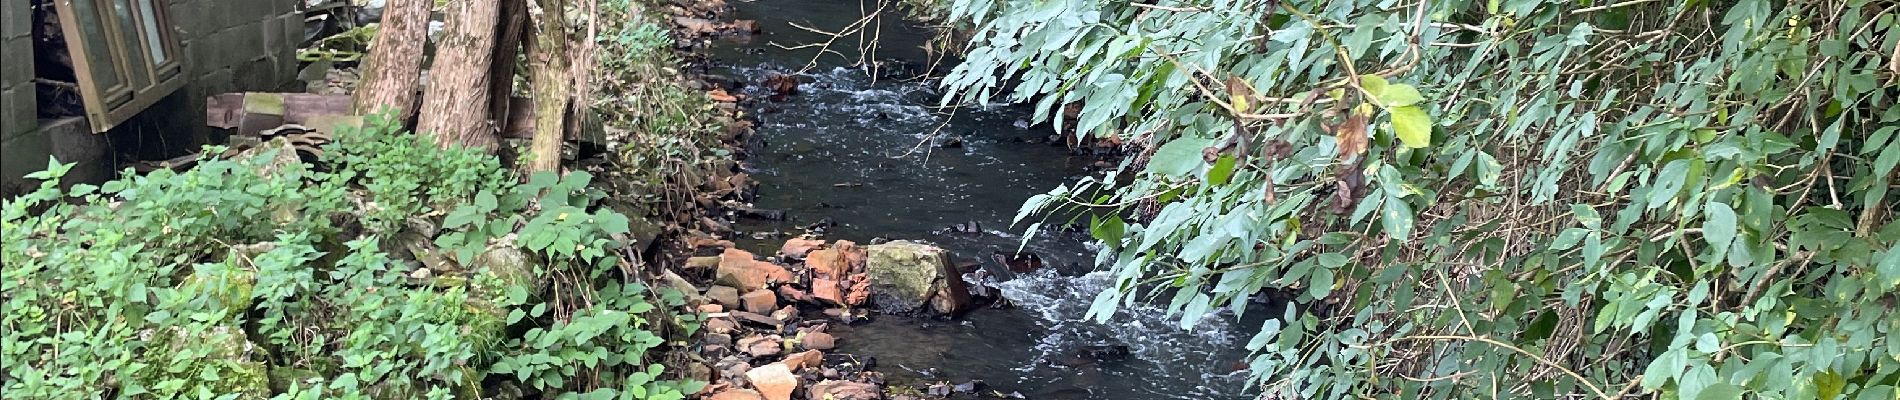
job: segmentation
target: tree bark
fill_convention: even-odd
[[[509,118],[515,78],[528,16],[525,0],[500,0],[502,4],[497,29],[499,33],[490,74],[490,98],[489,110],[490,116],[498,127],[507,127],[510,123]]]
[[[561,163],[561,145],[565,137],[567,117],[570,106],[570,92],[574,82],[570,75],[569,32],[565,18],[566,0],[533,0],[537,7],[531,11],[534,39],[530,48],[531,61],[529,66],[535,109],[535,131],[531,146],[532,160],[527,171],[558,171]]]
[[[378,32],[373,40],[371,49],[363,64],[362,73],[351,110],[359,114],[378,112],[384,107],[393,108],[398,121],[406,121],[414,115],[421,64],[424,53],[431,0],[389,0],[386,4]]]
[[[445,25],[438,42],[437,52],[430,70],[430,84],[426,89],[416,132],[433,135],[438,145],[444,147],[459,145],[493,151],[497,146],[496,128],[489,118],[490,76],[496,42],[496,29],[500,8],[495,0],[456,0],[447,4]]]

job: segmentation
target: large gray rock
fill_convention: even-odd
[[[866,246],[867,255],[866,272],[870,279],[873,298],[878,308],[886,312],[896,313],[917,311],[926,308],[939,313],[952,314],[964,311],[970,303],[968,289],[955,270],[947,251],[931,245],[907,241],[895,241],[881,244]]]

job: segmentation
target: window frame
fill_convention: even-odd
[[[65,36],[86,116],[94,133],[103,133],[124,122],[184,85],[184,66],[170,16],[168,2],[164,0],[55,0],[60,27]],[[88,37],[83,22],[98,24],[97,30],[105,37]],[[96,46],[106,46],[105,60],[95,60],[90,52]],[[163,54],[164,62],[153,62],[153,43]],[[116,12],[120,6],[126,7],[128,21],[122,19]],[[99,85],[100,78],[111,76],[111,86]],[[145,10],[150,11],[152,21],[146,21]],[[149,37],[149,32],[155,32],[157,37]],[[82,12],[87,20],[82,21]]]

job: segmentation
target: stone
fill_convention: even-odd
[[[498,280],[473,279],[471,295],[479,294],[484,298],[494,298],[504,295],[503,289],[510,286],[526,286],[529,293],[539,293],[545,282],[541,274],[536,273],[534,259],[524,251],[511,245],[501,245],[491,247],[478,256],[471,264],[471,268],[476,274],[493,276]],[[501,285],[490,287],[480,283],[485,282],[499,282]]]
[[[720,263],[722,258],[718,256],[701,256],[688,258],[685,263],[686,270],[708,270],[716,268]]]
[[[772,263],[756,260],[751,253],[736,249],[728,249],[722,255],[720,264],[715,275],[715,283],[732,286],[745,291],[763,289],[773,282],[781,283],[794,281],[793,275],[783,267]]]
[[[866,247],[867,255],[866,271],[869,278],[872,294],[878,307],[888,312],[909,312],[928,307],[933,311],[945,314],[954,314],[965,310],[970,303],[968,288],[954,269],[947,251],[931,245],[907,241],[894,241]]]
[[[714,366],[722,380],[730,380],[740,378],[748,371],[752,369],[751,365],[745,361],[743,357],[734,355],[723,358],[716,362]]]
[[[780,298],[788,302],[798,303],[803,302],[810,302],[813,300],[812,295],[802,290],[788,285],[778,286],[777,292]]]
[[[762,314],[774,311],[778,306],[777,302],[778,298],[772,291],[761,289],[751,291],[741,295],[741,302],[745,310],[749,312]]]
[[[812,251],[805,257],[805,266],[814,273],[814,278],[839,279],[849,274],[849,266],[842,251],[837,249],[821,249]]]
[[[790,370],[796,371],[808,367],[816,367],[822,364],[824,355],[823,351],[813,350],[806,351],[792,354],[785,357],[781,362],[787,365]]]
[[[768,317],[760,314],[743,311],[732,311],[727,314],[743,322],[748,322],[758,324],[764,326],[776,328],[781,326],[785,323],[781,320]]]
[[[745,373],[747,380],[752,383],[753,387],[761,393],[765,400],[790,400],[792,393],[799,387],[799,380],[785,364],[775,363],[751,369]]]
[[[723,334],[733,332],[738,326],[736,322],[728,318],[711,318],[706,322],[705,327],[709,332]]]
[[[881,391],[877,385],[859,382],[832,380],[825,380],[813,385],[808,394],[812,400],[878,400],[882,398]]]
[[[773,319],[785,323],[795,322],[798,318],[798,309],[794,306],[789,305],[781,309],[772,312],[769,316]]]
[[[783,350],[782,338],[776,335],[769,335],[765,336],[754,336],[741,339],[737,342],[739,350],[749,355],[756,357],[766,357],[781,354]]]
[[[717,304],[703,304],[696,307],[696,310],[701,313],[711,314],[725,312],[724,306]]]
[[[835,338],[826,332],[806,332],[801,339],[801,347],[806,349],[817,350],[830,350],[835,348]]]
[[[814,278],[811,282],[811,294],[812,299],[823,303],[827,305],[840,305],[845,304],[844,294],[838,282],[830,279],[818,278]]]
[[[745,389],[731,388],[715,393],[707,398],[710,400],[762,400],[763,398],[759,392],[749,389]]]
[[[845,283],[845,304],[852,306],[859,306],[867,304],[871,296],[872,287],[869,276],[866,274],[861,273],[850,275]]]
[[[807,254],[820,247],[825,245],[824,240],[811,239],[801,237],[790,239],[783,244],[779,252],[782,257],[793,259],[801,259],[806,258]]]
[[[707,289],[704,295],[706,297],[715,303],[722,305],[728,308],[738,308],[742,306],[741,301],[741,297],[738,290],[732,287],[715,285]]]
[[[669,269],[663,269],[660,275],[660,279],[665,283],[665,287],[669,287],[677,291],[685,297],[689,303],[703,303],[706,301],[704,297],[700,296],[700,290],[685,278]]]

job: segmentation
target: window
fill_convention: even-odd
[[[183,84],[183,67],[177,56],[178,49],[163,0],[55,0],[59,21],[71,59],[86,114],[93,131],[103,132],[131,117]]]

